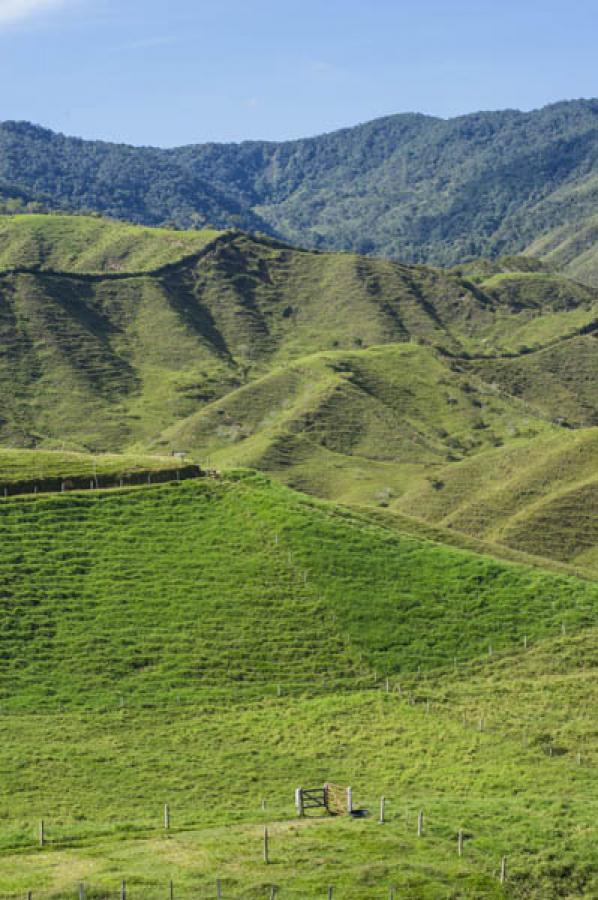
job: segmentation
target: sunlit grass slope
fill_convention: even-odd
[[[173,477],[185,465],[184,461],[168,456],[133,454],[99,454],[95,455],[55,450],[46,450],[0,449],[0,489],[5,487],[10,491],[19,491],[26,486],[36,482],[41,486],[58,479],[66,482],[70,479],[111,479],[116,480],[133,475],[156,472],[166,473],[171,472]]]
[[[551,420],[578,426],[594,425],[598,423],[598,345],[594,328],[592,333],[562,341],[541,350],[514,358],[477,361],[471,364],[470,370],[487,383],[499,386],[503,391],[528,403],[543,416]]]
[[[456,358],[517,354],[530,347],[542,346],[587,327],[596,318],[597,294],[593,290],[545,272],[455,273],[347,254],[300,251],[265,238],[253,238],[238,232],[182,232],[145,228],[80,216],[16,216],[0,222],[0,385],[5,401],[0,418],[0,440],[4,445],[39,446],[62,440],[77,448],[101,451],[145,448],[164,431],[229,393],[316,352],[359,351],[376,346],[416,341]]]
[[[598,252],[597,248],[598,232],[598,217],[591,216],[579,222],[568,224],[552,230],[540,236],[529,246],[527,251],[530,255],[543,258],[552,267],[557,268],[569,277],[593,286],[598,286]]]
[[[210,230],[179,232],[164,228],[141,227],[98,217],[38,214],[0,217],[0,270],[24,268],[66,273],[130,273],[151,271],[179,261],[202,250],[222,232]]]
[[[595,884],[595,734],[582,709],[592,701],[593,640],[598,610],[598,585],[418,539],[339,507],[304,497],[258,475],[240,472],[222,480],[0,502],[1,639],[0,644],[0,889],[67,898],[82,880],[101,897],[126,878],[129,897],[159,898],[172,878],[180,898],[212,896],[219,876],[229,897],[267,898],[274,883],[282,897],[320,897],[331,883],[343,898],[386,898],[392,884],[403,897],[591,897]],[[327,780],[354,786],[356,804],[371,808],[372,817],[293,823],[293,788]],[[261,827],[271,827],[271,866],[261,861]],[[34,845],[36,823],[44,817],[49,845],[43,852]],[[510,879],[503,889],[497,882],[500,857],[509,856]],[[374,813],[381,793],[387,797],[387,824],[378,826]],[[160,828],[164,802],[171,804],[172,830]],[[466,833],[465,857],[455,854],[458,828]],[[425,810],[425,836],[416,837],[418,810]],[[542,693],[542,659],[546,659],[545,687],[558,711]]]
[[[494,450],[476,458],[438,469],[435,481],[416,485],[397,501],[398,509],[485,539],[501,542],[527,552],[595,569],[598,561],[597,507],[598,431],[594,428],[560,434]]]
[[[368,502],[384,499],[384,492],[401,493],[416,476],[423,480],[425,467],[444,464],[510,441],[558,431],[527,406],[483,382],[475,375],[457,372],[429,348],[412,344],[398,344],[356,352],[338,351],[314,355],[277,370],[229,394],[168,431],[157,446],[184,447],[221,465],[242,464],[264,469],[301,488],[323,496]],[[362,467],[365,478],[358,477],[356,470]]]
[[[3,502],[0,507],[4,619],[4,702],[15,708],[115,702],[121,691],[133,700],[233,687],[241,693],[271,692],[276,682],[301,690],[325,679],[359,681],[362,664],[386,674],[431,667],[484,654],[489,640],[498,648],[515,646],[524,632],[539,636],[556,632],[564,617],[573,629],[590,620],[598,586],[418,540],[293,493],[256,475],[238,480],[197,481],[121,493],[72,495]]]

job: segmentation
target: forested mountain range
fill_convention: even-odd
[[[416,114],[395,115],[318,137],[280,143],[254,141],[237,144],[200,144],[170,149],[128,146],[68,137],[21,121],[0,124],[0,202],[5,212],[17,209],[86,210],[149,225],[169,223],[179,227],[214,226],[259,231],[311,248],[348,250],[385,255],[405,261],[450,265],[468,258],[520,252],[551,231],[562,238],[563,228],[593,234],[592,221],[598,195],[598,99],[557,103],[529,113],[515,111],[483,112],[447,120]],[[595,265],[586,261],[579,267],[587,281],[596,279]],[[567,264],[575,275],[575,248],[568,245]],[[554,251],[554,238],[547,251]]]

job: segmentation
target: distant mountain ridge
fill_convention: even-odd
[[[399,114],[316,137],[282,143],[254,141],[237,144],[201,144],[169,149],[129,146],[69,137],[24,122],[0,123],[0,205],[9,198],[18,204],[39,203],[48,209],[89,210],[143,224],[175,224],[180,227],[211,226],[264,232],[307,247],[376,253],[407,261],[450,265],[471,257],[521,252],[551,230],[586,225],[594,213],[598,196],[598,99],[561,102],[527,113],[513,110],[477,113],[447,120],[416,114]]]

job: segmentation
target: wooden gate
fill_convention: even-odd
[[[322,788],[297,788],[295,797],[298,816],[303,816],[307,810],[323,810],[327,813],[334,815],[342,815],[352,811],[351,788],[342,787],[334,784],[327,783]]]

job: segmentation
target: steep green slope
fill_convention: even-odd
[[[596,389],[598,382],[597,328],[585,335],[558,342],[544,349],[514,358],[484,360],[473,363],[466,368],[490,385],[495,385],[505,392],[524,401],[545,417],[553,421],[564,422],[577,427],[598,424],[598,397]]]
[[[4,445],[94,451],[187,450],[201,463],[256,466],[300,489],[332,499],[389,507],[457,528],[478,538],[580,565],[595,566],[593,539],[583,534],[583,517],[594,515],[593,493],[580,484],[590,476],[579,472],[567,425],[593,425],[596,420],[594,334],[598,317],[598,293],[523,258],[475,261],[450,272],[343,254],[298,251],[270,239],[255,239],[238,232],[175,232],[138,228],[87,217],[27,216],[2,220],[5,271],[0,271],[0,381],[5,399],[0,416],[0,440]],[[496,457],[519,467],[536,446],[532,439],[553,435],[557,456],[563,448],[567,483],[578,486],[579,516],[558,505],[547,509],[527,536],[526,500],[509,500],[505,508],[522,520],[504,527],[503,515],[490,496],[505,491],[488,452],[505,447]],[[525,461],[515,493],[517,498],[536,497],[535,476]],[[487,509],[482,525],[465,511],[474,491],[476,507]],[[553,531],[545,517],[563,523]],[[123,271],[113,271],[118,257]]]
[[[540,256],[552,266],[557,268],[569,277],[594,286],[598,286],[598,218],[591,216],[589,218],[567,223],[536,238],[527,249],[527,253],[535,257]]]
[[[544,274],[497,276],[478,283],[475,277],[354,256],[297,251],[268,239],[253,239],[235,231],[216,236],[211,232],[157,232],[81,217],[6,218],[2,225],[7,270],[0,272],[0,383],[7,401],[0,415],[0,441],[27,446],[60,440],[70,442],[71,449],[116,450],[147,445],[165,429],[228,393],[310,353],[339,349],[352,350],[416,339],[457,358],[521,353],[528,344],[541,345],[590,327],[596,316],[598,296],[591,289]]]
[[[598,585],[407,537],[340,508],[300,496],[257,475],[240,474],[226,479],[111,492],[8,501],[0,505],[2,591],[0,757],[0,889],[66,899],[84,881],[91,896],[116,891],[125,878],[129,896],[162,897],[171,878],[178,897],[211,896],[218,877],[230,897],[263,898],[277,884],[283,897],[319,897],[331,883],[344,898],[387,897],[391,885],[410,898],[473,896],[526,898],[591,897],[595,886],[595,769],[598,747],[582,706],[593,701],[594,630]],[[294,788],[329,780],[354,786],[355,803],[375,810],[381,793],[387,797],[386,825],[371,818],[292,821]],[[262,825],[270,826],[271,865],[261,862]],[[35,848],[34,825],[45,819],[47,847]],[[498,884],[500,857],[509,856],[509,881]],[[533,706],[545,683],[555,705]],[[466,855],[456,855],[456,831],[466,831]],[[161,827],[164,802],[170,803],[171,829]],[[424,837],[416,837],[418,810],[425,811]]]
[[[7,208],[32,203],[59,210],[92,210],[149,225],[174,221],[184,227],[211,222],[216,226],[265,231],[306,246],[380,253],[407,261],[452,264],[473,256],[518,252],[550,229],[582,221],[595,212],[597,184],[595,153],[598,102],[594,99],[559,103],[526,114],[513,110],[477,113],[448,120],[413,114],[391,116],[315,138],[279,143],[253,141],[235,145],[195,145],[168,150],[131,147],[65,137],[25,123],[5,122],[0,128],[0,191]]]
[[[596,487],[598,455],[598,431],[594,428],[576,432],[564,433],[502,448],[438,470],[435,482],[419,483],[397,500],[398,509],[488,540],[501,542],[526,552],[596,569],[598,538],[596,530]]]
[[[256,476],[240,480],[196,481],[105,495],[95,493],[3,502],[0,506],[2,528],[3,612],[7,626],[3,635],[3,702],[20,709],[39,704],[102,704],[124,692],[140,702],[148,693],[163,697],[225,687],[255,694],[277,680],[288,689],[304,688],[321,679],[357,679],[360,660],[384,673],[427,668],[484,653],[490,634],[497,648],[516,645],[524,630],[538,637],[558,629],[564,616],[574,629],[590,620],[598,586],[420,541],[287,491]],[[425,631],[432,616],[437,624],[433,635]]]
[[[164,433],[168,447],[181,446],[221,464],[241,463],[267,469],[289,480],[302,475],[295,468],[311,469],[312,491],[319,474],[322,450],[355,460],[391,464],[396,471],[394,478],[409,480],[415,467],[434,465],[477,453],[517,437],[530,437],[552,431],[550,426],[520,403],[505,398],[476,378],[456,372],[429,348],[408,343],[350,352],[336,351],[304,358],[232,392]],[[389,465],[384,466],[377,492],[386,488]],[[290,454],[276,465],[277,448],[280,453],[286,444]],[[368,499],[374,500],[374,489]]]

